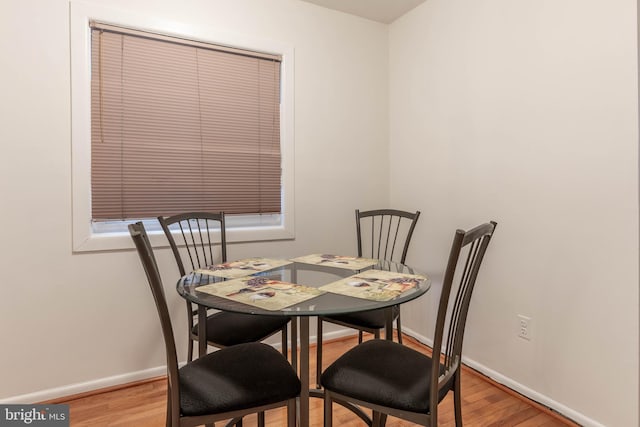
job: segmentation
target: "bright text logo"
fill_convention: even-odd
[[[69,427],[69,409],[68,405],[0,405],[0,427],[11,426],[23,426],[54,427]]]

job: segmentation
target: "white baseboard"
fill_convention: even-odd
[[[162,366],[155,368],[93,380],[81,383],[72,384],[31,393],[0,399],[0,404],[31,404],[55,399],[110,387],[160,376],[166,375],[166,367]]]
[[[330,332],[323,332],[323,340],[325,341],[337,339],[345,337],[357,335],[357,330],[347,328],[343,328],[338,330]],[[317,338],[314,334],[314,336],[310,336],[310,344],[314,344],[317,342]]]
[[[463,356],[463,363],[469,367],[479,372],[497,382],[536,402],[585,427],[605,427],[604,425],[544,395],[521,384],[469,358]],[[403,326],[403,333],[430,347],[433,345],[433,341]]]

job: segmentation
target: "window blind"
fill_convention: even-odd
[[[92,220],[99,221],[149,218],[189,211],[223,211],[228,214],[280,213],[281,204],[280,107],[280,57],[210,45],[92,23],[91,118],[91,186]]]

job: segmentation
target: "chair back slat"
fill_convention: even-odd
[[[391,209],[379,209],[381,210],[362,211],[356,210],[356,224],[358,256],[365,256],[373,258],[404,263],[407,255],[408,249],[415,226],[420,214],[419,210],[414,213]]]
[[[393,233],[393,242],[389,246],[389,237],[392,233],[391,228],[394,217],[390,217],[389,223],[389,227],[387,241],[387,249],[391,246],[391,253],[388,258],[387,257],[387,253],[385,249],[385,259],[389,259],[393,259],[396,246],[400,232],[400,224],[403,217],[396,217],[396,224],[395,233]]]
[[[459,367],[461,359],[464,334],[467,316],[473,291],[480,267],[496,226],[496,222],[489,222],[468,231],[457,230],[450,253],[441,292],[434,336],[431,385],[432,389],[430,407],[436,410],[439,397],[439,390],[446,386]]]
[[[158,217],[176,259],[180,274],[184,275],[188,273],[186,266],[190,265],[190,271],[216,264],[216,261],[227,262],[225,218],[223,212],[215,213],[191,212],[168,217]],[[183,262],[178,245],[183,246],[189,258],[189,264]],[[214,246],[219,246],[220,255],[217,260],[214,255]],[[179,235],[179,245],[174,237],[174,233]],[[215,240],[215,233],[219,233],[219,240]]]
[[[450,315],[448,333],[446,344],[445,361],[444,365],[447,369],[452,367],[455,362],[454,358],[456,353],[458,338],[462,336],[462,333],[458,333],[460,328],[464,329],[464,325],[461,325],[460,318],[462,314],[466,297],[470,298],[471,294],[469,291],[471,276],[470,272],[471,268],[475,263],[480,245],[479,240],[475,240],[470,245],[468,249],[468,254],[460,279],[452,309]]]
[[[167,362],[167,368],[170,411],[172,416],[180,414],[179,403],[179,389],[178,366],[174,334],[172,328],[171,321],[162,283],[153,251],[144,226],[142,222],[138,222],[128,226],[130,234],[133,240],[148,280],[149,285],[154,299],[162,330],[165,346]]]

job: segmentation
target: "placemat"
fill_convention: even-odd
[[[202,269],[195,270],[195,273],[210,275],[225,278],[237,278],[254,274],[260,272],[269,270],[278,267],[291,264],[291,261],[285,260],[262,258],[248,258],[246,259],[208,266]]]
[[[325,292],[317,288],[274,280],[261,276],[259,277],[245,277],[211,284],[198,287],[197,291],[203,292],[264,309],[274,311],[281,310],[285,308],[313,298]]]
[[[417,286],[421,281],[426,280],[426,277],[421,275],[408,274],[372,269],[323,286],[319,288],[323,291],[376,301],[388,301]]]
[[[378,263],[378,260],[374,259],[353,257],[354,256],[346,256],[326,254],[313,254],[291,259],[291,261],[316,265],[322,265],[353,270],[360,270],[364,268],[369,267]]]

